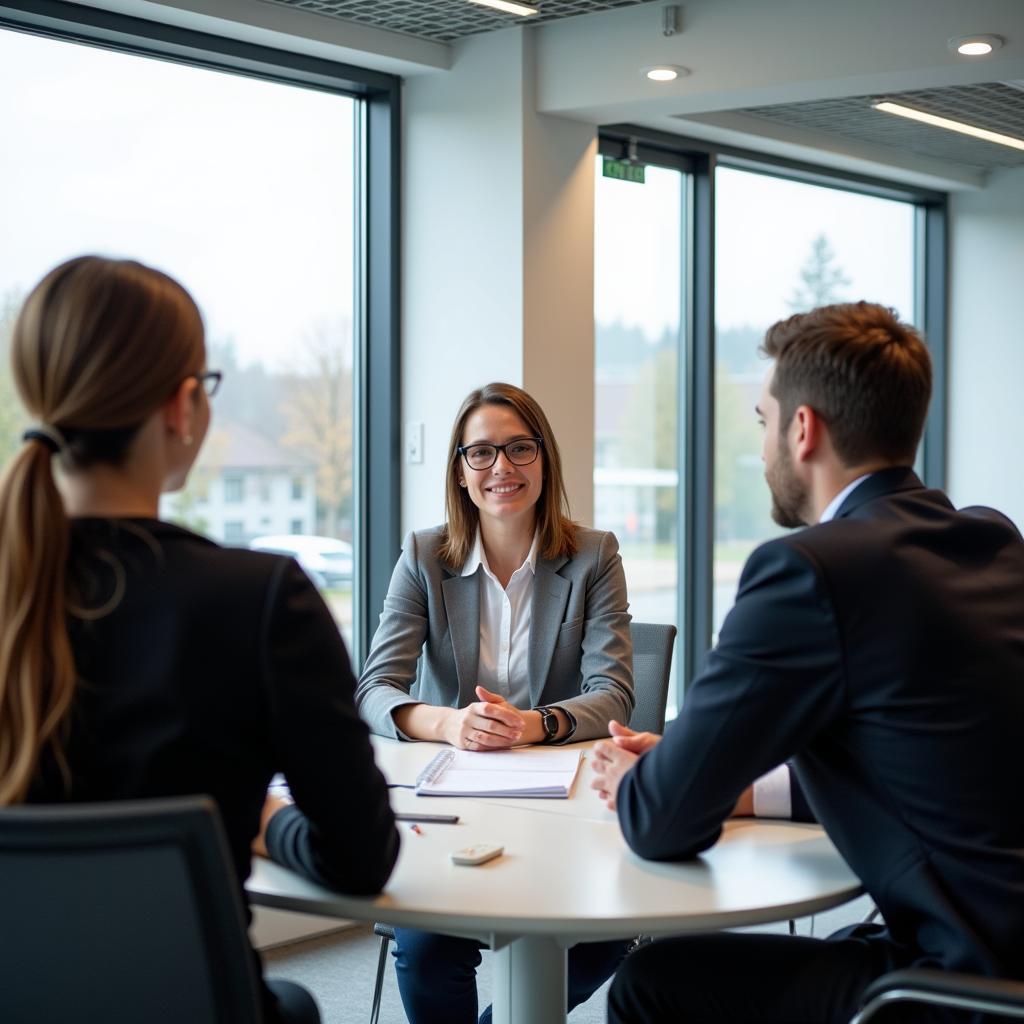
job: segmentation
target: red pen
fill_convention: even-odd
[[[418,824],[413,823],[410,827],[412,831],[421,836],[425,834],[424,833]]]

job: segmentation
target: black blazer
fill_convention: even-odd
[[[240,884],[250,874],[250,842],[256,836],[267,785],[276,771],[285,773],[296,805],[275,815],[267,840],[273,859],[343,891],[366,895],[383,887],[397,856],[399,842],[382,776],[374,764],[368,731],[353,708],[355,680],[339,632],[317,591],[291,558],[223,547],[178,527],[150,519],[109,520],[83,519],[72,521],[71,576],[86,607],[110,610],[96,619],[70,618],[72,644],[80,676],[67,747],[71,773],[70,794],[51,760],[45,760],[29,798],[33,801],[95,801],[206,793],[214,797],[222,814]]]
[[[1024,544],[1010,520],[990,510],[955,510],[941,492],[926,489],[908,468],[876,473],[848,495],[836,519],[764,544],[751,555],[742,576],[736,601],[704,670],[687,691],[684,708],[663,739],[623,780],[618,797],[621,827],[633,850],[651,859],[686,859],[711,846],[742,790],[762,773],[791,758],[812,809],[881,910],[889,931],[872,934],[889,966],[922,965],[1024,978],[1024,702]]]

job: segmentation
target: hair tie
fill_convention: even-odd
[[[26,430],[22,436],[22,441],[38,441],[46,446],[52,454],[56,454],[67,447],[67,442],[60,430],[50,425],[40,423]]]

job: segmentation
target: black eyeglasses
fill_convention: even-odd
[[[487,444],[477,444],[460,446],[456,449],[464,458],[469,466],[475,470],[487,470],[495,464],[499,452],[503,452],[507,460],[514,465],[523,466],[531,464],[538,458],[543,441],[539,436],[530,438],[519,438],[501,445]]]
[[[217,392],[220,386],[223,376],[222,371],[206,371],[203,373],[195,375],[208,397],[212,398]]]

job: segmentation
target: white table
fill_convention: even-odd
[[[637,935],[705,931],[802,917],[834,907],[861,894],[861,885],[818,826],[740,819],[728,823],[718,844],[694,861],[669,864],[643,861],[626,847],[616,820],[590,788],[592,773],[586,756],[570,800],[544,800],[416,797],[409,789],[391,789],[393,809],[460,814],[458,825],[423,824],[421,836],[403,824],[402,851],[385,892],[374,898],[350,897],[330,891],[266,860],[256,859],[247,888],[252,903],[322,915],[375,921],[474,938],[496,950],[492,999],[494,1024],[565,1024],[566,950],[573,943]],[[411,782],[440,747],[434,744],[375,740],[376,757],[390,783]],[[488,840],[505,845],[504,856],[478,867],[454,866],[447,855],[453,849]]]

